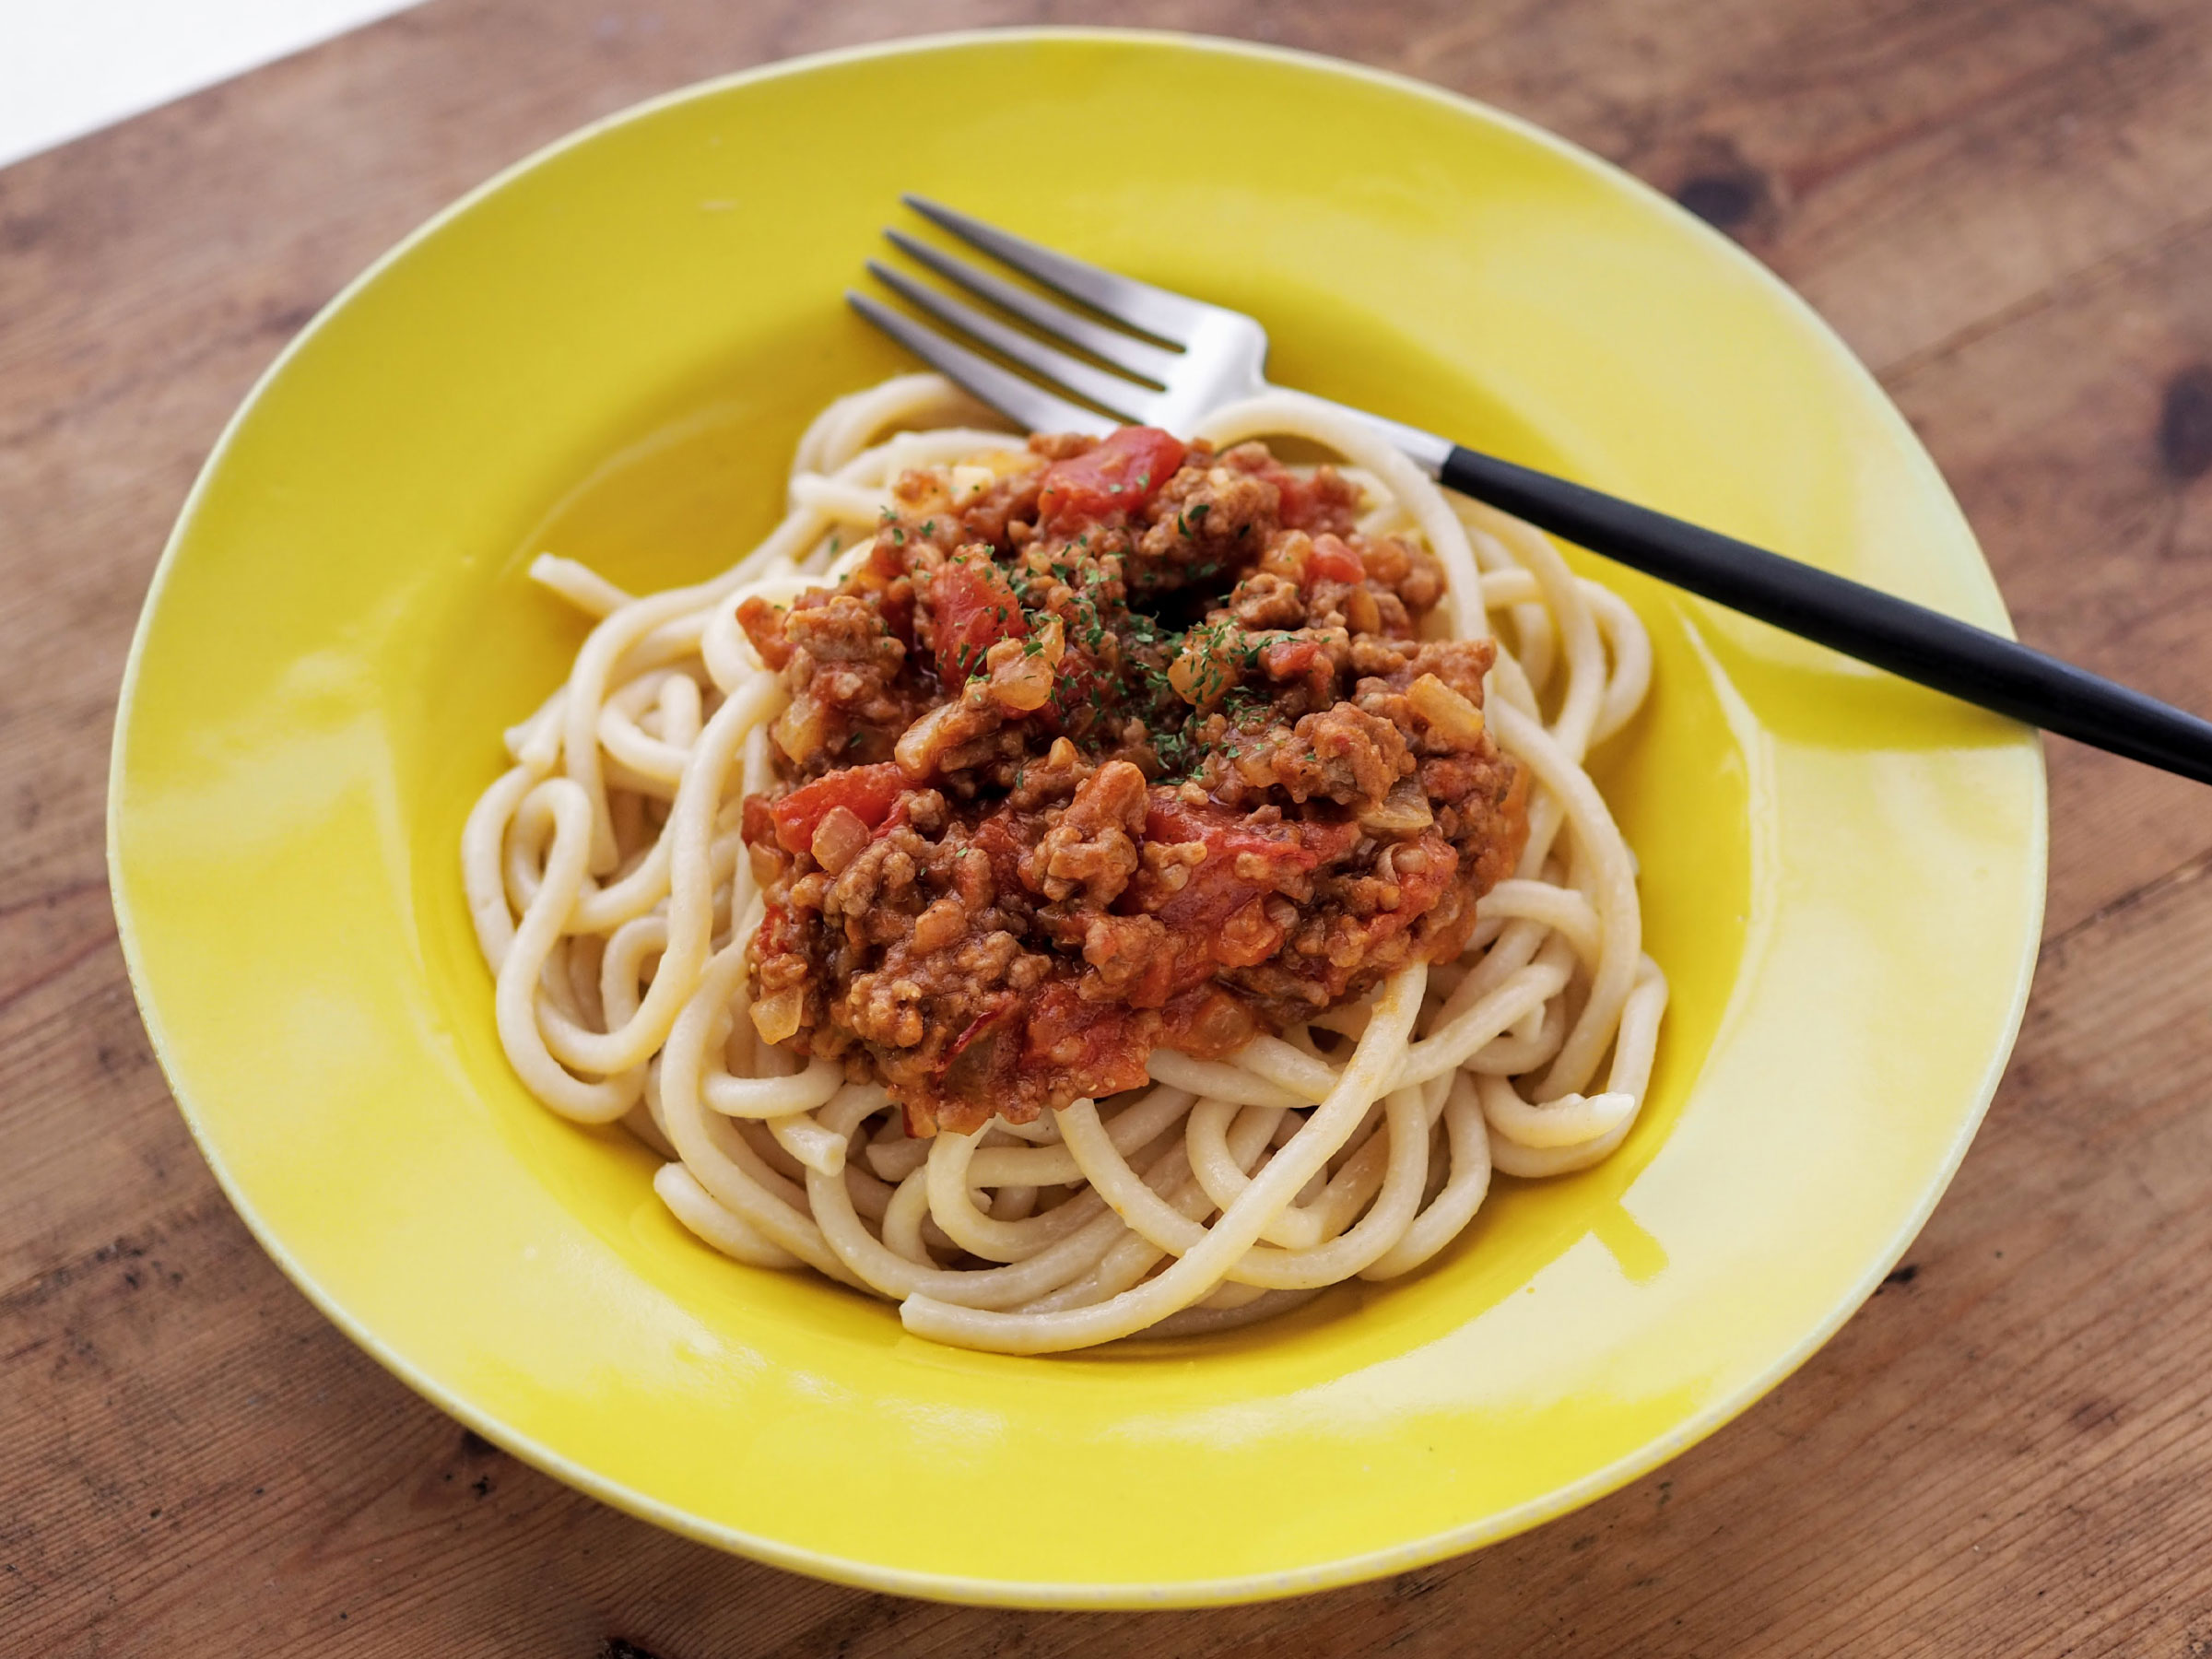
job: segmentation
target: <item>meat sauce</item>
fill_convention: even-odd
[[[1486,731],[1481,708],[1492,642],[1418,638],[1444,582],[1425,548],[1355,531],[1357,490],[1329,467],[1295,475],[1255,442],[1217,453],[1148,428],[1124,428],[1106,438],[1036,437],[1026,450],[903,477],[864,562],[834,590],[806,592],[786,609],[748,599],[738,619],[792,698],[772,729],[781,782],[744,803],[743,829],[767,910],[749,953],[754,1023],[763,1037],[886,1083],[913,1134],[1033,1120],[1042,1110],[1143,1085],[1155,1045],[1214,1056],[1365,993],[1397,966],[1459,954],[1483,892],[1510,871],[1525,839],[1524,782]]]

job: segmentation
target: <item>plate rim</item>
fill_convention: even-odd
[[[1288,1570],[1157,1583],[1020,1580],[900,1568],[809,1547],[700,1517],[590,1468],[478,1409],[390,1347],[296,1260],[214,1147],[201,1107],[179,1078],[150,987],[124,873],[122,806],[126,743],[145,649],[182,544],[244,423],[278,377],[338,312],[418,244],[515,179],[574,147],[667,109],[743,87],[868,59],[1026,41],[1148,46],[1293,65],[1359,80],[1486,121],[1661,204],[1787,305],[1803,335],[1867,386],[1878,422],[1902,440],[1900,456],[1957,511],[2002,632],[2014,632],[1994,571],[1943,475],[1885,388],[1807,299],[1739,244],[1606,158],[1509,111],[1407,75],[1312,51],[1187,30],[1039,24],[929,32],[799,54],[687,84],[602,115],[519,157],[423,220],[337,290],[265,366],[224,424],[184,499],[153,571],[133,631],[119,688],[106,778],[104,858],[118,937],[135,1003],[172,1100],[222,1193],[262,1250],[321,1314],[397,1380],[445,1414],[543,1473],[621,1512],[683,1536],[770,1566],[859,1589],[953,1604],[1052,1610],[1121,1610],[1188,1608],[1254,1603],[1372,1581],[1485,1547],[1591,1504],[1682,1453],[1741,1416],[1794,1373],[1860,1310],[1927,1223],[1978,1133],[2016,1047],[2039,959],[2048,894],[2049,794],[2047,760],[2037,733],[2024,726],[2008,747],[2026,747],[2032,757],[2028,942],[2015,966],[2006,1020],[1974,1088],[1974,1100],[1920,1199],[1864,1274],[1806,1335],[1746,1382],[1632,1452],[1540,1497],[1467,1524],[1379,1548]]]

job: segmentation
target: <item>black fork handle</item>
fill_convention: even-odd
[[[1441,465],[1441,482],[1593,551],[1707,599],[1926,687],[2031,725],[2204,782],[2212,784],[2212,723],[1971,624],[1796,560],[1575,484],[1455,445]]]

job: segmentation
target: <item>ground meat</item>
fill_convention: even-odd
[[[1057,820],[1022,862],[1023,884],[1053,901],[1065,900],[1080,888],[1088,908],[1102,911],[1118,898],[1140,862],[1135,846],[1143,830],[1147,803],[1144,772],[1127,760],[1112,760],[1099,768],[1077,791]]]
[[[1413,771],[1414,765],[1406,737],[1394,723],[1346,702],[1302,717],[1295,727],[1291,742],[1278,747],[1270,757],[1275,782],[1298,803],[1320,796],[1348,806],[1378,803],[1386,798],[1401,776]]]
[[[792,694],[791,705],[778,722],[775,735],[790,759],[803,762],[826,752],[858,759],[867,734],[903,728],[910,708],[898,685],[907,651],[882,607],[853,594],[824,594],[818,591],[803,595],[787,613],[780,613],[756,598],[747,602],[739,618],[750,635],[774,653]]]
[[[1524,781],[1483,729],[1489,641],[1419,641],[1419,622],[1442,596],[1442,572],[1425,548],[1356,533],[1358,490],[1329,467],[1295,474],[1253,442],[1218,454],[1143,428],[1106,438],[1042,437],[957,496],[948,469],[907,474],[866,558],[837,591],[804,594],[787,610],[748,600],[738,620],[792,698],[773,729],[779,784],[745,803],[742,827],[767,906],[748,957],[761,1035],[886,1082],[915,1134],[967,1129],[1140,1085],[1155,1045],[1210,1054],[1366,992],[1394,968],[1463,949],[1480,894],[1512,870],[1525,835]]]

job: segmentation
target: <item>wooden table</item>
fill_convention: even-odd
[[[1979,1142],[1906,1266],[1804,1371],[1706,1444],[1603,1502],[1491,1550],[1391,1581],[1270,1606],[1145,1617],[963,1611],[830,1587],[719,1555],[617,1514],[509,1460],[404,1390],[318,1316],[266,1260],[219,1195],[167,1096],[126,989],[101,863],[102,786],[118,673],[149,571],[187,486],[228,414],[277,348],[345,280],[418,220],[503,164],[583,121],[701,76],[848,41],[982,22],[1104,20],[1248,34],[1403,69],[1524,113],[1631,168],[1740,238],[1831,318],[1908,412],[1965,502],[2027,639],[2199,710],[2212,705],[2212,9],[2202,0],[1548,0],[1545,3],[949,0],[828,6],[800,0],[437,0],[426,7],[0,173],[0,1646],[6,1653],[703,1655],[1865,1653],[2212,1654],[2212,794],[2055,741],[2052,875],[2044,953],[2018,1054]]]

